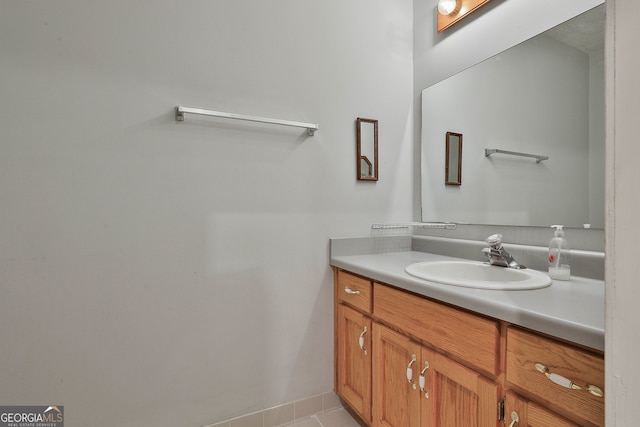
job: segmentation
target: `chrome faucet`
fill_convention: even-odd
[[[495,234],[488,237],[485,241],[489,246],[488,248],[483,248],[482,252],[488,257],[488,261],[490,265],[500,266],[517,269],[526,269],[526,267],[517,263],[511,255],[506,250],[502,245],[502,234]]]

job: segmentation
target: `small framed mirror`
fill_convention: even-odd
[[[451,132],[446,132],[446,147],[445,170],[445,185],[454,185],[461,186],[462,158],[462,140],[463,134]]]
[[[357,149],[357,180],[378,181],[378,120],[362,118],[357,118],[356,123]]]

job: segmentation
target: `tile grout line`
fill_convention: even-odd
[[[267,412],[282,407],[293,404],[293,419],[281,426],[294,426],[297,422],[310,419],[314,419],[319,427],[324,427],[324,425],[318,416],[319,415],[336,411],[344,408],[333,391],[329,392],[325,392],[312,396],[283,404],[260,410],[213,424],[209,424],[202,427],[231,427],[243,418],[253,416],[261,427],[267,427],[266,423],[271,420],[267,416]],[[320,405],[318,411],[301,417],[298,411],[297,404],[309,400],[318,398],[321,397]]]

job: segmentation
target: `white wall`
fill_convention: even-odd
[[[327,250],[328,236],[367,233],[370,222],[407,220],[413,194],[419,214],[419,162],[412,139],[411,70],[411,2],[269,1],[106,2],[100,5],[66,0],[55,2],[5,2],[0,19],[0,95],[0,338],[2,346],[0,401],[4,404],[63,403],[70,425],[195,426],[330,389],[332,372],[331,283]],[[638,106],[636,42],[640,35],[636,21],[640,5],[634,0],[608,0],[609,42],[616,36],[616,84],[613,88],[613,50],[608,58],[608,105],[616,101],[616,114],[608,107],[607,201],[607,425],[632,426],[639,417],[638,366],[637,263],[632,249],[638,243],[638,144],[633,144]],[[446,35],[435,36],[435,0],[415,1],[415,106],[422,88],[502,50],[513,34],[520,41],[602,1],[494,0]],[[196,120],[176,124],[171,113],[176,103],[320,123],[321,131],[303,142],[296,131]],[[355,116],[379,118],[381,137],[381,182],[355,183],[354,124]]]
[[[258,0],[97,2],[65,0],[54,2],[5,2],[0,18],[0,154],[0,339],[2,346],[0,401],[4,404],[64,404],[69,425],[116,426],[199,426],[333,389],[332,273],[328,265],[328,239],[332,236],[369,234],[370,223],[412,219],[412,2]],[[355,182],[355,118],[361,116],[380,120],[380,182]],[[310,138],[302,130],[190,117],[183,123],[175,122],[173,110],[177,104],[254,115],[320,123],[320,130]]]
[[[637,259],[637,249],[640,236],[638,221],[640,213],[640,201],[638,194],[640,147],[637,142],[640,92],[637,76],[637,70],[640,64],[637,52],[640,29],[637,24],[637,18],[640,14],[640,3],[635,0],[607,0],[607,30],[606,83],[607,112],[606,233],[606,339],[605,343],[606,401],[606,426],[635,427],[640,419],[640,390],[637,386],[640,382],[640,369],[638,365],[640,317],[638,310],[640,265]]]

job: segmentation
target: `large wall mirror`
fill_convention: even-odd
[[[421,171],[422,175],[422,220],[429,222],[452,222],[466,224],[492,224],[523,226],[546,226],[559,223],[569,227],[582,227],[587,223],[593,228],[604,228],[604,31],[605,9],[603,4],[422,91]],[[465,158],[462,173],[465,177],[465,186],[442,185],[442,178],[445,174],[445,147],[443,136],[451,129],[464,134]],[[524,157],[500,155],[484,156],[487,148],[549,156],[543,163]]]

